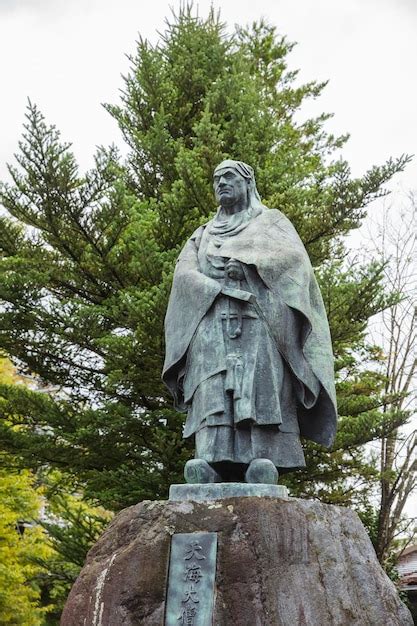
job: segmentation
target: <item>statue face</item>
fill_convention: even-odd
[[[216,170],[214,177],[214,188],[216,199],[220,204],[221,206],[228,207],[240,204],[243,209],[247,201],[247,197],[248,181],[232,168],[224,168],[226,169]]]

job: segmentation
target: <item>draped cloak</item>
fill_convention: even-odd
[[[223,240],[218,250],[218,256],[239,261],[244,269],[246,281],[254,297],[255,307],[286,366],[290,371],[296,400],[298,421],[297,430],[304,437],[326,446],[332,445],[336,428],[336,400],[334,384],[334,365],[329,328],[321,294],[305,249],[295,229],[287,218],[277,209],[265,209],[249,221],[244,229]],[[225,283],[203,273],[199,257],[199,249],[205,233],[213,224],[214,220],[198,228],[185,245],[177,261],[165,322],[166,342],[166,355],[162,378],[174,397],[176,408],[184,411],[190,409],[191,398],[184,398],[184,378],[187,356],[200,325],[210,314],[221,298],[225,298]],[[195,430],[188,428],[187,437]]]

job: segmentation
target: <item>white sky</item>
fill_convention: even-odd
[[[359,174],[368,167],[405,152],[414,153],[417,148],[416,100],[417,24],[417,2],[413,0],[247,0],[216,1],[213,6],[220,7],[223,19],[231,26],[235,23],[246,24],[263,16],[291,40],[299,43],[291,56],[291,68],[300,68],[302,80],[330,80],[324,94],[306,113],[328,111],[336,115],[327,128],[337,133],[350,132],[351,138],[343,153],[350,161],[354,173]],[[125,53],[133,52],[138,32],[154,40],[175,1],[155,0],[149,3],[136,0],[0,0],[0,66],[2,87],[0,105],[0,178],[5,178],[5,163],[11,160],[21,133],[27,97],[38,104],[49,122],[57,124],[65,139],[71,141],[82,168],[90,166],[95,145],[122,142],[116,124],[99,104],[103,102],[116,102],[122,83],[120,75],[129,69]],[[406,189],[417,187],[417,159],[395,183]],[[199,0],[199,12],[205,15],[211,3],[207,0]]]
[[[328,129],[337,134],[349,132],[352,137],[343,152],[356,176],[374,164],[379,164],[389,157],[417,151],[416,97],[417,93],[417,1],[413,0],[232,0],[221,2],[214,0],[214,6],[221,9],[222,19],[232,27],[235,22],[244,25],[262,17],[277,26],[280,33],[299,43],[290,57],[290,68],[301,68],[301,80],[330,80],[323,95],[306,113],[334,112],[335,116],[328,124]],[[122,83],[120,74],[129,71],[125,53],[133,53],[138,32],[155,42],[157,30],[163,30],[165,17],[170,15],[170,5],[179,6],[177,1],[155,0],[143,3],[138,0],[0,0],[0,76],[2,85],[0,104],[0,179],[7,178],[5,163],[12,161],[22,129],[27,98],[38,104],[49,122],[56,124],[65,140],[70,141],[82,168],[91,166],[95,145],[114,143],[122,147],[122,141],[116,124],[99,104],[103,102],[116,102]],[[395,192],[417,189],[417,159],[390,185]],[[199,0],[200,14],[206,14],[211,4],[209,0]]]

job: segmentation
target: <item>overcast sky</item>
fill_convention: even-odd
[[[325,93],[309,112],[332,111],[335,116],[328,126],[329,130],[340,133],[349,132],[352,137],[343,152],[350,162],[354,173],[359,174],[368,167],[404,152],[415,153],[417,144],[416,104],[417,20],[417,4],[415,0],[231,0],[213,3],[228,24],[246,24],[262,16],[278,27],[279,31],[298,43],[290,58],[291,68],[300,68],[302,80],[330,80]],[[95,145],[122,142],[116,124],[99,104],[103,102],[116,102],[122,82],[120,74],[129,70],[125,53],[133,52],[138,32],[154,41],[170,11],[169,5],[178,6],[175,1],[155,0],[148,2],[137,0],[0,0],[0,46],[2,94],[0,104],[0,179],[5,177],[5,162],[11,161],[21,132],[27,98],[37,103],[50,122],[56,124],[65,139],[73,143],[73,148],[82,167],[90,167]],[[417,160],[395,182],[406,189],[417,187]],[[211,3],[205,0],[198,2],[200,14],[206,14]]]

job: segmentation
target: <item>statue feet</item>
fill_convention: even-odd
[[[263,458],[259,458],[252,460],[245,474],[245,482],[250,483],[277,484],[278,480],[278,472],[271,460]]]
[[[184,469],[184,476],[187,483],[192,484],[200,484],[221,482],[221,477],[204,459],[193,459],[186,462]]]

